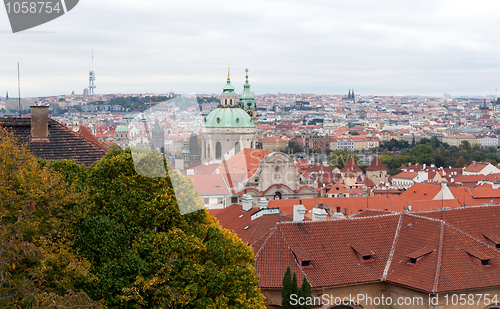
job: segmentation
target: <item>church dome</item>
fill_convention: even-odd
[[[116,133],[128,133],[128,129],[126,125],[120,124],[116,127],[115,132]]]
[[[227,107],[225,108],[217,108],[213,110],[205,117],[204,124],[205,127],[225,127],[229,128],[234,127],[255,127],[252,117],[241,108],[231,108]]]

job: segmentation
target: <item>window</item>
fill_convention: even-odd
[[[232,205],[233,204],[238,202],[238,197],[232,197],[231,200]]]
[[[274,200],[280,200],[282,199],[282,195],[281,192],[277,191],[274,196]]]
[[[204,203],[205,204],[209,204],[209,198],[205,198],[203,199]]]
[[[223,203],[223,198],[217,198],[217,203],[219,204]]]
[[[466,250],[465,250],[470,256],[474,262],[483,267],[488,266],[489,266],[489,260],[492,258],[481,252],[474,249],[468,249]]]
[[[500,248],[500,236],[499,238],[496,234],[490,233],[483,233],[483,235],[486,239],[489,244],[494,247],[499,248]]]
[[[220,160],[221,158],[222,153],[221,144],[222,143],[218,142],[216,144],[216,160]]]
[[[369,247],[364,244],[359,243],[355,243],[350,245],[353,250],[358,258],[359,258],[361,262],[365,263],[367,262],[371,262],[374,260],[373,257],[374,253],[371,251]]]
[[[406,256],[410,259],[408,263],[410,265],[415,265],[417,264],[423,259],[434,251],[435,251],[435,249],[423,248],[425,249],[420,249],[409,254]],[[413,226],[413,225],[414,224],[410,225]]]

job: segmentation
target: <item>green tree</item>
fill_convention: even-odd
[[[177,202],[202,207],[202,202],[189,179],[176,172],[168,171],[169,177],[163,178],[144,177],[136,174],[130,150],[108,152],[104,158],[90,168],[85,184],[89,189],[85,204],[90,205],[89,213],[79,224],[80,231],[79,248],[92,265],[92,272],[97,278],[96,282],[87,286],[86,291],[94,299],[105,299],[106,305],[110,308],[264,308],[264,299],[257,287],[252,250],[233,233],[220,227],[215,219],[209,215],[205,209],[181,215]],[[173,178],[180,185],[176,196],[171,183]]]
[[[298,287],[298,282],[297,277],[295,272],[293,273],[292,282],[292,294],[298,295],[299,288]]]
[[[430,143],[425,143],[427,144],[420,144],[411,149],[410,154],[416,159],[418,163],[425,164],[429,165],[434,163],[434,162],[436,155]]]
[[[71,226],[75,215],[81,211],[73,207],[73,201],[78,200],[79,195],[64,181],[63,176],[50,169],[46,162],[40,162],[24,147],[18,145],[12,134],[0,127],[0,200],[0,308],[84,308],[100,306],[99,304],[91,301],[86,294],[78,291],[81,284],[90,283],[88,271],[90,264],[72,250],[74,231]]]
[[[303,297],[304,299],[308,299],[308,298],[312,299],[312,295],[311,286],[305,276],[303,279],[303,281],[301,287],[299,291],[299,297]],[[301,306],[300,305],[300,309],[312,309],[312,305],[305,304]]]
[[[461,143],[461,148],[469,153],[470,153],[471,149],[471,145],[468,141],[464,140]]]
[[[302,147],[299,144],[299,143],[294,140],[289,140],[288,144],[287,149],[290,149],[291,153],[297,153],[302,151]]]
[[[455,166],[456,167],[464,167],[466,166],[466,162],[464,158],[462,157],[464,156],[460,156],[457,160]]]
[[[282,309],[290,309],[294,307],[290,304],[290,297],[292,293],[292,279],[290,267],[287,267],[287,269],[284,275],[282,283],[282,298],[281,305]]]

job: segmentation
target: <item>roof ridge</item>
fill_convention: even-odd
[[[273,236],[275,232],[278,227],[277,224],[275,226],[271,228],[270,232],[267,238],[261,246],[257,252],[254,256],[254,260],[256,261],[260,255],[261,252],[266,245],[269,239]]]
[[[395,212],[396,211],[397,211],[391,200],[389,199],[389,195],[386,195],[387,200],[389,201],[392,206]]]
[[[438,284],[440,272],[442,257],[443,246],[444,236],[444,225],[445,225],[444,221],[440,220],[441,221],[440,234],[440,238],[438,248],[438,257],[436,265],[436,269],[433,288],[431,292],[435,293],[438,287]]]
[[[348,220],[357,220],[368,219],[379,218],[389,216],[393,216],[401,214],[401,212],[390,212],[392,213],[387,213],[373,216],[357,217],[350,217],[336,218],[321,220],[316,221],[312,220],[306,221],[300,221],[300,223],[304,224],[304,223],[323,222],[337,221]],[[299,222],[290,221],[286,221],[284,222],[279,222],[276,224],[288,224],[299,223]],[[367,209],[370,210],[376,210],[374,209]]]
[[[461,207],[447,208],[436,210],[426,210],[414,211],[414,213],[426,213],[442,211],[453,211],[460,210],[465,208],[468,209],[472,208],[489,207],[500,207],[500,205],[490,204],[480,204],[482,205],[477,205]]]
[[[263,216],[258,217],[260,218],[256,218],[259,220],[255,226],[254,225],[253,231],[248,239],[250,240],[252,238],[256,231],[259,225],[261,224]],[[252,221],[251,219],[250,223]]]
[[[385,281],[387,277],[389,269],[391,265],[395,250],[395,247],[398,240],[399,234],[401,228],[403,216],[404,213],[399,213],[400,216],[394,237],[393,244],[385,267],[382,276],[381,281]]]
[[[264,237],[265,237],[269,236],[270,232],[275,228],[277,223],[281,222],[281,219],[282,221],[285,215],[281,215],[281,218],[279,222],[276,222],[274,226],[268,231],[256,239],[252,244],[254,244],[258,241]]]
[[[488,245],[484,242],[467,233],[456,227],[451,225],[444,221],[443,221],[445,225],[449,227],[450,229],[454,230],[475,241],[481,244],[487,248],[487,249],[491,249],[496,252],[499,253],[500,253],[500,249],[498,248],[492,247]]]

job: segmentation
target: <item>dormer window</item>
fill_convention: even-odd
[[[350,246],[354,251],[359,260],[364,263],[374,261],[373,256],[374,254],[367,246],[363,244],[351,244]]]
[[[487,232],[486,233],[482,233],[485,238],[486,238],[487,242],[487,243],[496,248],[500,248],[500,237],[495,234]]]
[[[465,251],[467,252],[474,262],[483,267],[489,266],[489,261],[491,258],[491,257],[481,252],[474,249],[466,249]]]
[[[410,265],[415,265],[417,264],[423,259],[434,251],[436,250],[434,249],[424,248],[426,249],[421,249],[413,252],[407,255],[408,258],[410,259],[408,263]]]
[[[312,265],[310,265],[311,261],[307,260],[305,261],[301,261],[301,266],[304,267],[308,267]]]
[[[291,249],[294,256],[296,260],[300,266],[305,268],[310,267],[312,267],[312,259],[311,255],[299,246],[297,245],[293,245]]]

